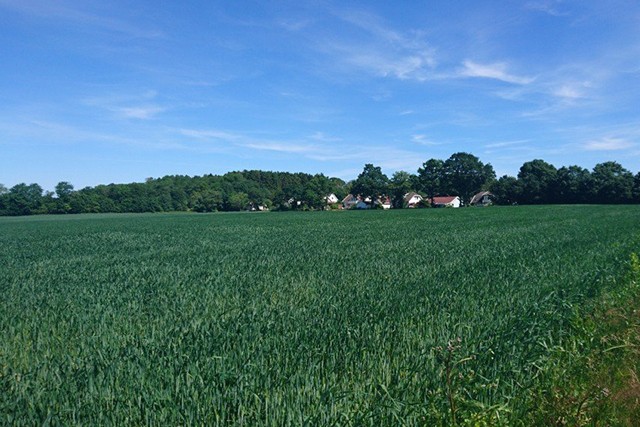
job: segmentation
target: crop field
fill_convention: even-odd
[[[101,215],[13,218],[0,218],[0,425],[242,425],[246,426],[357,425],[451,425],[453,408],[459,425],[474,414],[496,414],[513,425],[527,408],[517,406],[545,358],[545,348],[565,336],[574,307],[617,285],[630,253],[640,251],[640,206],[558,206],[346,212]]]

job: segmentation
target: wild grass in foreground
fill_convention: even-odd
[[[556,206],[482,209],[258,214],[77,216],[0,219],[0,424],[111,424],[284,426],[289,425],[452,425],[476,422],[523,424],[519,397],[529,392],[549,349],[572,333],[575,309],[619,285],[629,253],[638,252],[640,206]]]
[[[520,413],[520,417],[527,420],[533,425],[558,426],[584,426],[588,425],[637,426],[640,420],[640,258],[633,252],[622,285],[576,309],[570,335],[562,342],[551,347],[543,357],[542,368],[537,377],[533,389],[525,396],[530,400],[520,406],[528,413]]]

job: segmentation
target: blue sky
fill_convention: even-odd
[[[413,172],[428,158],[447,159],[453,152],[466,151],[493,165],[498,175],[515,175],[522,163],[539,157],[559,167],[576,164],[590,169],[597,163],[614,159],[635,173],[640,170],[640,3],[636,0],[511,0],[360,1],[186,1],[0,0],[0,183],[10,187],[21,182],[37,182],[50,191],[58,181],[69,181],[76,187],[135,181],[172,174],[198,175],[252,169],[321,173],[353,180],[367,162],[376,164],[390,175],[398,169]]]

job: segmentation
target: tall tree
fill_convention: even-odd
[[[553,198],[552,192],[554,183],[556,179],[557,171],[554,166],[540,159],[536,159],[532,161],[526,162],[522,165],[518,174],[518,178],[522,187],[522,195],[519,202],[526,204],[542,204],[551,202]]]
[[[614,161],[609,161],[595,165],[592,174],[594,188],[597,198],[596,203],[628,203],[632,201],[634,181],[633,174],[618,163]]]
[[[58,198],[62,199],[66,199],[70,196],[74,189],[73,185],[71,183],[64,181],[58,183],[55,187],[55,192]]]
[[[468,204],[474,194],[486,188],[495,178],[495,172],[490,164],[485,164],[472,154],[461,152],[452,154],[443,164],[444,178],[448,192],[458,195],[462,198],[464,204]]]
[[[392,204],[394,208],[403,208],[404,200],[404,196],[408,193],[413,190],[413,184],[415,180],[413,175],[405,171],[398,171],[393,174],[389,186],[392,199]]]
[[[433,197],[439,195],[444,189],[444,162],[441,160],[432,158],[423,163],[422,167],[418,168],[416,180],[418,189],[427,195],[430,200],[433,200]]]
[[[37,184],[26,185],[25,183],[20,183],[10,189],[5,201],[6,207],[5,206],[6,212],[10,215],[28,215],[40,213],[45,213],[41,211],[42,205],[42,199],[43,189]]]
[[[490,190],[494,196],[496,203],[500,205],[512,205],[517,203],[520,199],[522,189],[519,181],[515,177],[504,175],[490,185]]]
[[[640,203],[640,172],[638,172],[634,177],[634,178],[633,199],[634,203]]]
[[[370,207],[374,207],[376,200],[388,194],[388,190],[389,180],[387,176],[383,174],[380,167],[377,167],[372,164],[365,164],[363,171],[358,176],[354,182],[351,190],[353,194],[359,195],[365,199],[370,199]]]
[[[587,169],[577,166],[570,166],[568,167],[562,167],[557,170],[556,178],[551,193],[551,198],[554,203],[567,203],[571,204],[580,203],[586,203],[593,199],[592,194],[592,185],[591,174]]]

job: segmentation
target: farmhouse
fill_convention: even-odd
[[[440,196],[438,197],[433,197],[432,204],[436,207],[448,207],[459,208],[461,205],[461,201],[459,196]]]
[[[333,193],[332,193],[325,197],[326,204],[330,205],[331,204],[335,204],[339,202],[339,200],[337,196]]]
[[[469,204],[473,206],[488,206],[492,204],[493,202],[492,203],[493,194],[488,191],[483,191],[474,195]]]
[[[359,200],[360,201],[358,197],[357,197],[352,194],[348,194],[341,202],[343,209],[351,209],[358,204]]]
[[[410,192],[410,193],[405,194],[403,199],[404,205],[408,208],[413,208],[418,207],[419,203],[423,201],[423,197],[419,194],[414,192]]]

